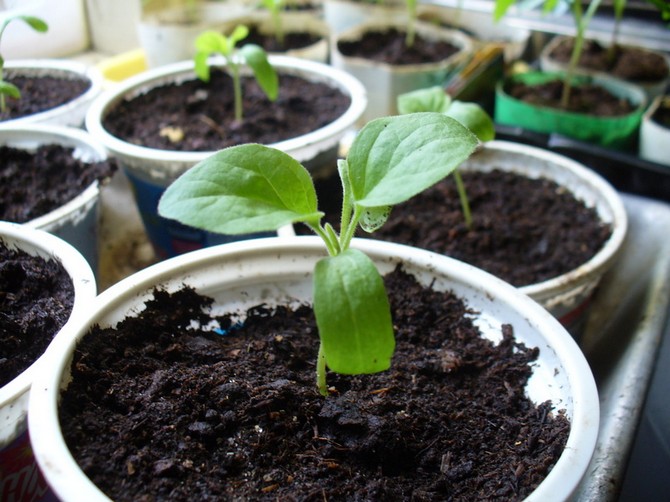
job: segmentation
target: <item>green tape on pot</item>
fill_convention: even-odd
[[[635,86],[615,79],[604,79],[593,77],[579,77],[576,82],[590,81],[603,87],[616,96],[631,102],[636,107],[631,114],[613,117],[600,117],[531,104],[512,97],[505,91],[512,82],[522,82],[528,85],[539,84],[561,77],[559,73],[530,72],[513,76],[499,82],[496,88],[496,94],[494,118],[497,123],[515,126],[541,133],[555,133],[608,147],[624,149],[629,146],[637,137],[642,115],[646,106],[646,97],[643,91]]]

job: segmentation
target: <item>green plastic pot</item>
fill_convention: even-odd
[[[494,118],[497,123],[515,126],[541,133],[556,133],[576,139],[612,148],[627,149],[637,137],[641,119],[647,104],[647,99],[643,90],[636,86],[625,82],[598,76],[575,76],[575,83],[591,82],[600,85],[616,96],[631,102],[635,108],[631,114],[613,117],[600,117],[527,103],[509,95],[506,91],[512,83],[521,82],[530,85],[539,85],[554,79],[563,77],[561,73],[547,72],[529,72],[511,76],[497,83]]]

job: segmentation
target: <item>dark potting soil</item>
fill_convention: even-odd
[[[633,105],[627,100],[619,98],[600,85],[588,83],[572,85],[568,105],[564,109],[571,112],[587,114],[602,117],[612,117],[625,115],[631,113],[634,109]],[[561,101],[563,90],[563,81],[558,79],[541,84],[530,85],[520,82],[508,82],[505,90],[510,96],[528,103],[552,108],[563,109]]]
[[[220,71],[213,71],[209,84],[196,79],[177,84],[168,84],[153,89],[133,99],[123,101],[104,118],[104,126],[111,134],[131,143],[157,149],[185,151],[214,151],[226,147],[250,142],[266,144],[273,143],[311,132],[332,122],[346,111],[350,104],[350,98],[339,90],[322,83],[308,81],[302,78],[289,75],[280,75],[279,98],[274,102],[269,101],[256,82],[250,78],[242,78],[244,119],[240,122],[234,121],[234,110],[232,80],[228,75]]]
[[[74,287],[71,279],[61,264],[55,260],[45,260],[16,249],[7,247],[5,243],[0,241],[0,386],[4,386],[25,370],[42,355],[55,335],[68,320],[74,303]]]
[[[252,43],[261,46],[266,52],[281,53],[289,50],[306,48],[320,41],[322,37],[316,36],[315,34],[307,32],[289,32],[285,33],[283,43],[280,43],[276,36],[260,33],[257,26],[249,26],[249,35],[244,39],[244,43]]]
[[[592,70],[605,72],[615,77],[630,81],[641,82],[652,82],[662,80],[667,77],[670,70],[666,59],[659,54],[634,47],[628,47],[616,46],[612,52],[595,40],[585,40],[584,47],[578,66]],[[569,38],[561,41],[551,53],[551,57],[563,63],[569,62],[574,44],[574,38]]]
[[[69,102],[85,93],[91,86],[90,80],[82,78],[62,78],[47,76],[34,77],[24,76],[11,70],[6,70],[5,80],[19,88],[21,95],[20,99],[6,97],[6,111],[0,111],[0,121],[14,119],[48,110]]]
[[[97,328],[79,344],[72,364],[73,379],[61,401],[60,416],[67,444],[86,474],[114,500],[303,500],[431,501],[436,500],[522,500],[545,478],[564,448],[570,427],[567,417],[548,403],[532,404],[523,391],[539,351],[516,342],[510,325],[502,329],[503,342],[496,345],[481,337],[462,302],[451,294],[425,289],[399,270],[386,278],[396,328],[397,350],[391,370],[379,374],[353,377],[329,374],[330,396],[324,399],[315,389],[317,330],[311,309],[305,306],[295,309],[258,307],[251,309],[243,327],[234,328],[225,336],[188,328],[195,322],[204,325],[212,320],[204,311],[211,302],[188,289],[171,295],[158,290],[139,316],[122,321],[115,330]],[[218,319],[225,330],[233,321],[223,317]]]
[[[396,242],[426,249],[464,261],[487,271],[516,286],[524,286],[559,276],[586,262],[600,250],[611,234],[611,227],[601,221],[594,209],[588,208],[565,190],[547,179],[534,179],[494,169],[491,173],[462,171],[461,175],[466,188],[473,218],[472,228],[467,229],[453,177],[449,177],[406,202],[395,206],[383,227],[371,234],[359,230],[357,236]],[[341,191],[339,177],[335,175],[315,181],[321,211],[338,219],[341,205]],[[296,225],[296,233],[306,235],[312,233],[305,225]],[[338,228],[338,220],[329,222]]]
[[[415,42],[410,48],[405,45],[405,33],[396,29],[390,29],[386,31],[367,31],[360,40],[338,42],[338,49],[344,56],[359,57],[394,65],[406,65],[438,62],[444,60],[459,51],[459,48],[448,42],[427,40],[416,33]]]
[[[74,149],[56,144],[46,144],[32,151],[0,145],[0,219],[17,223],[23,223],[48,213],[73,199],[95,181],[103,181],[109,179],[117,168],[116,161],[86,162],[74,156]]]

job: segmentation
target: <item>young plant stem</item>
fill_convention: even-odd
[[[243,119],[242,94],[241,81],[239,67],[236,63],[230,62],[230,69],[233,80],[234,92],[234,115],[236,121],[240,121]]]
[[[275,30],[275,35],[280,46],[284,47],[284,38],[285,40],[283,29],[280,9],[282,7],[278,6],[276,8],[271,10],[271,15]]]
[[[323,345],[320,341],[318,351],[316,367],[316,373],[317,387],[321,396],[328,397],[328,387],[326,377],[327,370],[326,369],[326,359],[325,355],[323,351]]]
[[[453,174],[461,205],[466,226],[469,231],[472,227],[472,221],[471,210],[466,190],[458,168],[451,174]]]
[[[417,14],[416,9],[417,0],[406,0],[408,20],[407,21],[407,28],[406,32],[405,43],[406,47],[412,47],[414,43],[415,39],[415,23]]]
[[[583,50],[586,28],[601,2],[601,0],[592,0],[588,7],[586,13],[583,13],[581,2],[577,0],[573,0],[572,5],[572,11],[576,26],[576,34],[573,49],[566,74],[564,78],[561,100],[561,104],[562,108],[566,109],[569,103],[572,86],[572,82]]]

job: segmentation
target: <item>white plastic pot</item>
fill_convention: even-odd
[[[53,59],[26,59],[22,60],[7,61],[5,65],[5,72],[14,72],[19,73],[23,76],[32,77],[49,76],[66,79],[88,79],[91,84],[89,89],[83,94],[69,102],[51,109],[23,117],[0,122],[3,126],[7,125],[16,126],[34,123],[77,127],[81,127],[84,122],[84,118],[91,103],[101,92],[103,88],[103,75],[95,66],[90,66],[76,61]]]
[[[653,116],[661,106],[670,107],[669,99],[669,95],[658,95],[643,116],[640,128],[639,147],[639,155],[643,158],[670,167],[670,128],[659,123],[654,120]]]
[[[283,30],[285,34],[296,33],[308,33],[319,38],[313,44],[300,48],[291,49],[281,52],[270,52],[270,54],[290,56],[326,64],[329,62],[330,48],[330,30],[327,24],[313,13],[298,11],[288,11],[281,14]],[[228,35],[238,25],[243,25],[249,27],[255,27],[264,35],[274,35],[275,29],[271,16],[266,12],[254,12],[232,19],[216,28]]]
[[[397,22],[371,21],[343,32],[336,36],[331,50],[332,65],[351,74],[363,84],[368,94],[368,105],[362,119],[362,125],[373,119],[397,114],[397,96],[411,91],[443,84],[449,72],[472,51],[472,40],[462,32],[448,29],[422,22],[416,22],[416,34],[428,40],[446,41],[457,47],[459,51],[441,61],[437,62],[406,65],[392,65],[359,57],[345,56],[338,48],[338,43],[360,40],[367,31],[383,31],[393,28],[404,32],[405,24]]]
[[[542,305],[562,323],[574,336],[578,338],[588,317],[588,308],[594,292],[603,276],[613,265],[622,248],[627,231],[627,214],[620,196],[606,180],[581,164],[566,157],[536,147],[504,141],[491,141],[462,164],[459,168],[465,170],[490,171],[496,169],[513,172],[532,178],[546,178],[566,188],[588,207],[594,208],[601,220],[611,226],[612,234],[597,254],[588,261],[570,272],[542,282],[521,287],[522,291]]]
[[[93,137],[102,143],[110,154],[117,158],[132,183],[137,204],[150,240],[158,256],[163,258],[202,247],[225,242],[231,238],[193,229],[161,218],[157,213],[158,200],[167,186],[185,171],[214,152],[179,152],[154,149],[131,144],[111,135],[103,126],[104,117],[119,103],[125,99],[137,96],[151,88],[171,82],[178,82],[195,78],[192,61],[184,61],[144,72],[127,80],[104,93],[93,103],[86,119],[86,126]],[[270,57],[271,63],[279,73],[299,76],[312,81],[321,82],[340,90],[351,98],[351,104],[344,114],[330,124],[312,132],[270,145],[287,153],[310,168],[317,170],[324,166],[335,165],[341,138],[350,131],[365,109],[367,98],[364,87],[351,75],[323,64],[292,57],[275,55]]]
[[[0,474],[0,494],[4,500],[46,500],[52,495],[40,473],[29,445],[27,418],[29,394],[34,380],[41,370],[44,355],[23,372],[10,382],[0,388],[0,464],[3,468]],[[77,250],[62,240],[43,231],[29,228],[25,226],[6,222],[0,222],[0,241],[11,249],[16,249],[47,260],[55,259],[62,263],[74,283],[74,303],[70,319],[54,337],[54,341],[65,336],[73,319],[87,309],[92,300],[96,295],[96,282],[92,271],[85,259]]]
[[[244,241],[198,251],[156,264],[118,283],[99,295],[93,308],[69,330],[69,339],[61,341],[49,355],[30,401],[29,425],[36,458],[53,490],[62,501],[84,500],[94,502],[108,499],[82,472],[68,450],[61,433],[58,416],[59,393],[68,380],[72,354],[78,342],[94,324],[110,326],[137,311],[142,303],[151,297],[153,287],[159,285],[169,291],[177,290],[185,284],[213,298],[216,311],[244,311],[257,303],[280,304],[309,301],[311,297],[313,267],[325,254],[323,243],[316,237],[260,239],[251,243]],[[370,255],[382,273],[391,272],[400,261],[407,271],[417,276],[421,282],[442,290],[449,289],[464,300],[476,315],[476,322],[485,336],[499,339],[501,323],[512,323],[517,341],[541,349],[526,391],[535,403],[551,400],[556,409],[564,409],[571,423],[571,431],[564,451],[551,472],[527,500],[567,500],[582,478],[595,448],[599,419],[598,395],[591,371],[580,349],[560,324],[542,308],[518,290],[480,270],[443,256],[414,248],[390,243],[367,240],[354,240],[354,246]]]
[[[98,234],[100,215],[99,201],[100,195],[99,183],[95,181],[73,199],[48,213],[24,223],[25,226],[46,231],[59,237],[74,246],[87,260],[93,270],[97,270],[98,260]],[[107,155],[102,145],[96,142],[86,131],[68,127],[31,124],[13,127],[0,126],[0,145],[32,151],[36,150],[39,145],[54,144],[74,148],[74,155],[86,162],[95,162],[107,160]]]

